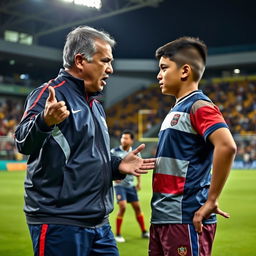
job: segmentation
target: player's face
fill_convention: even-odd
[[[85,58],[83,64],[83,79],[85,82],[85,86],[87,91],[90,92],[97,92],[102,91],[104,87],[106,84],[106,79],[108,79],[109,75],[113,73],[112,63],[113,59],[112,50],[111,46],[106,42],[99,40],[98,39],[95,43],[96,48],[96,52],[93,56],[92,61],[88,62]]]
[[[126,147],[124,148],[132,146],[133,142],[133,140],[131,138],[130,134],[123,134],[120,140],[122,147]]]
[[[180,88],[180,70],[177,66],[175,62],[171,61],[169,58],[165,57],[161,57],[159,62],[159,66],[160,70],[157,76],[157,78],[159,81],[160,88],[163,94],[168,95],[172,95],[176,96],[177,95]]]

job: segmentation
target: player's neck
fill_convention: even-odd
[[[128,152],[130,150],[130,146],[121,146],[123,150]]]
[[[188,95],[192,92],[198,90],[198,83],[196,82],[192,82],[188,84],[183,84],[177,94],[176,96],[175,94],[176,100],[176,102]]]

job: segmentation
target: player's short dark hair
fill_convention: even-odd
[[[198,38],[190,37],[181,37],[164,45],[157,49],[155,55],[158,60],[162,57],[166,57],[175,62],[178,67],[180,67],[186,64],[190,65],[193,72],[193,78],[195,81],[199,81],[203,74],[205,68],[207,55],[207,47],[203,41]]]
[[[123,134],[129,134],[131,139],[134,140],[135,135],[134,134],[131,130],[127,129],[125,129],[121,134],[121,138]]]

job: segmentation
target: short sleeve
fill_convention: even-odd
[[[218,107],[211,102],[210,102],[203,100],[197,100],[192,106],[190,114],[191,123],[193,127],[197,132],[199,134],[204,137],[205,141],[209,135],[216,130],[223,127],[228,128],[228,127]]]

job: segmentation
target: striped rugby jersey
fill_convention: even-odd
[[[159,134],[159,139],[156,156],[157,160],[155,169],[153,175],[153,196],[151,201],[152,213],[151,223],[156,224],[172,223],[177,224],[182,223],[187,224],[192,222],[195,211],[203,205],[207,199],[211,176],[210,172],[212,163],[213,146],[207,138],[211,133],[220,128],[224,127],[228,128],[219,110],[201,90],[197,90],[180,99],[170,111],[167,115],[162,124]],[[210,218],[204,221],[205,224],[216,222],[216,217],[213,213]]]

